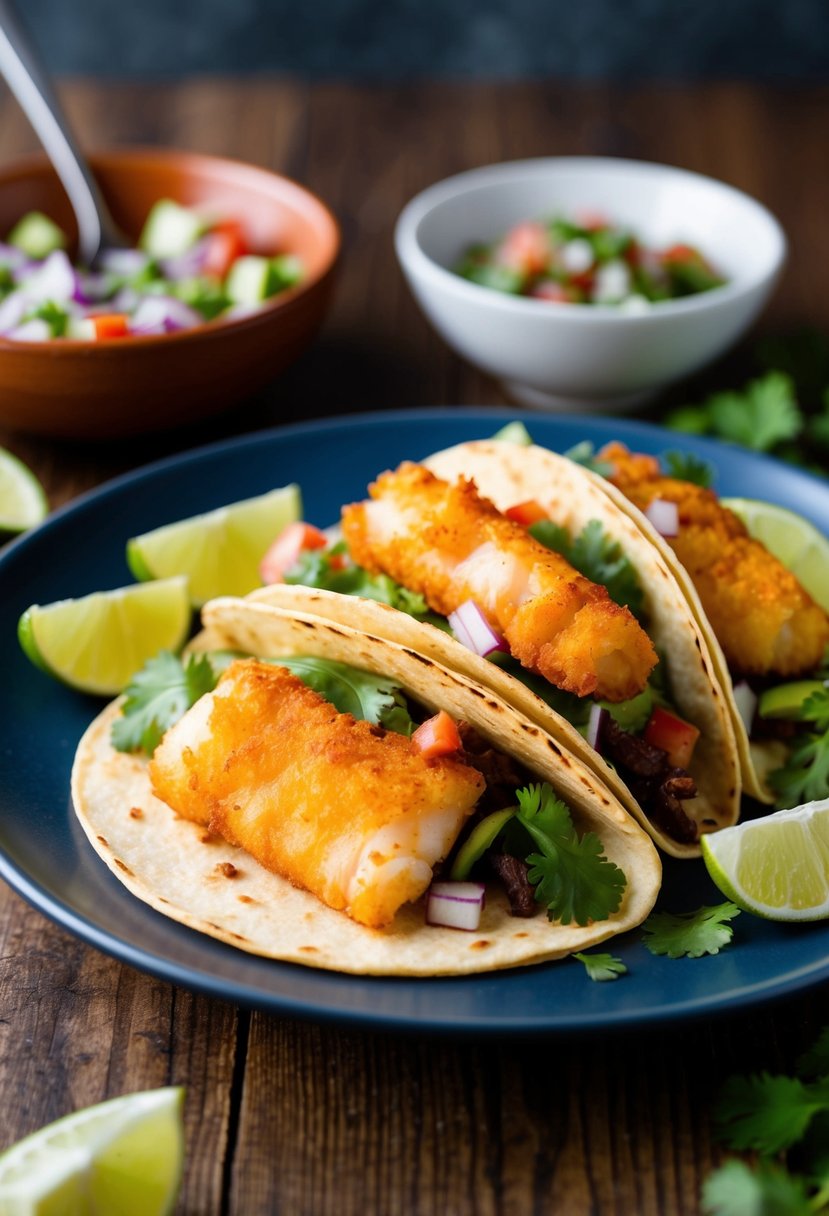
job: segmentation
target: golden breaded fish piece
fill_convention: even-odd
[[[425,759],[408,738],[343,714],[286,669],[252,660],[231,663],[214,692],[201,698],[164,736],[149,766],[153,791],[180,815],[200,823],[250,854],[265,868],[312,892],[327,905],[372,928],[388,925],[402,904],[418,898],[431,883],[433,865],[447,855],[485,786],[483,777],[456,755]]]
[[[354,561],[373,572],[385,572],[410,590],[422,594],[433,611],[446,615],[473,599],[508,644],[514,657],[525,667],[541,675],[560,688],[580,696],[594,695],[614,702],[628,699],[641,691],[658,659],[651,642],[629,610],[612,602],[606,590],[579,574],[566,560],[534,539],[523,526],[502,515],[492,503],[479,495],[473,481],[444,482],[422,466],[406,462],[395,472],[384,473],[369,488],[371,500],[343,508],[343,533]]]
[[[689,574],[730,667],[735,674],[793,676],[807,673],[819,665],[829,641],[829,618],[789,570],[758,541],[751,538],[740,518],[721,504],[713,491],[685,481],[664,477],[655,458],[631,453],[620,443],[609,444],[598,455],[614,468],[610,479],[635,506],[644,511],[655,498],[675,502],[679,511],[679,535],[666,539]]]

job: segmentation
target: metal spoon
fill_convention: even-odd
[[[96,182],[77,145],[41,62],[20,22],[11,0],[0,0],[0,70],[45,149],[66,191],[77,221],[79,261],[90,267],[102,248],[124,247],[127,242],[114,223]]]

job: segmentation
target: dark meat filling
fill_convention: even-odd
[[[527,918],[535,916],[538,911],[534,890],[528,879],[528,867],[525,862],[507,853],[490,852],[489,859],[491,867],[504,886],[510,905],[511,916]]]
[[[612,762],[651,822],[660,830],[678,843],[696,843],[699,838],[698,825],[683,811],[682,802],[696,796],[697,788],[694,779],[683,769],[671,766],[665,752],[624,731],[611,716],[604,723],[599,742],[603,755]]]

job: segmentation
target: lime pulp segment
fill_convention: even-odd
[[[0,1211],[8,1216],[58,1216],[70,1212],[75,1216],[165,1216],[173,1211],[180,1184],[184,1153],[182,1118],[183,1090],[177,1086],[126,1095],[70,1114],[34,1133],[0,1155]]]
[[[810,594],[825,610],[829,611],[829,540],[809,520],[786,508],[758,500],[738,498],[726,498],[721,501],[742,520],[752,537],[759,541],[793,573]]]
[[[187,575],[192,602],[197,608],[218,595],[244,596],[261,585],[259,564],[266,551],[286,525],[300,518],[302,507],[298,485],[287,485],[263,495],[231,504],[210,512],[164,526],[129,540],[127,548],[127,561],[134,575],[141,580]]]
[[[20,460],[4,449],[0,449],[0,531],[18,532],[40,524],[48,512],[47,499],[42,487],[34,475]]]
[[[178,651],[188,636],[191,620],[190,600],[186,578],[176,578],[129,586],[45,605],[33,605],[19,618],[18,635],[23,650],[35,664],[75,688],[100,695],[114,695],[120,692],[147,660],[162,650]]]
[[[702,836],[702,852],[708,872],[721,891],[745,910],[770,919],[784,921],[803,921],[829,918],[829,800],[820,800]]]

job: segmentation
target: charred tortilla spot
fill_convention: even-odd
[[[431,667],[435,665],[430,659],[425,656],[420,654],[413,650],[405,649],[404,653],[427,667]]]
[[[536,736],[539,734],[539,729],[535,727],[529,723],[521,721],[520,724],[522,730],[531,735]]]
[[[108,842],[106,838],[99,834],[96,838],[100,843],[106,847],[108,847]]]
[[[237,897],[239,901],[245,904],[255,904],[259,901],[248,895],[242,894]]]
[[[547,746],[552,752],[558,756],[561,756],[562,754],[560,749],[552,739],[548,736],[546,740]]]
[[[483,950],[489,948],[492,944],[489,940],[483,939],[479,939],[471,944],[470,949],[475,950]]]
[[[513,934],[513,939],[523,939],[529,936],[526,932],[520,932]]]
[[[300,952],[312,954],[313,953],[319,953],[317,947],[313,946],[300,946],[299,949]]]
[[[236,940],[244,943],[247,939],[242,935],[235,932],[231,931],[229,935]]]
[[[234,864],[228,861],[224,861],[216,864],[214,868],[217,873],[229,879],[237,878],[239,872]]]
[[[143,811],[140,807],[134,806],[130,808],[129,815],[132,819],[141,819],[145,816]]]
[[[113,858],[115,864],[125,873],[133,877],[134,877],[133,871],[120,859],[116,857],[117,858]]]

